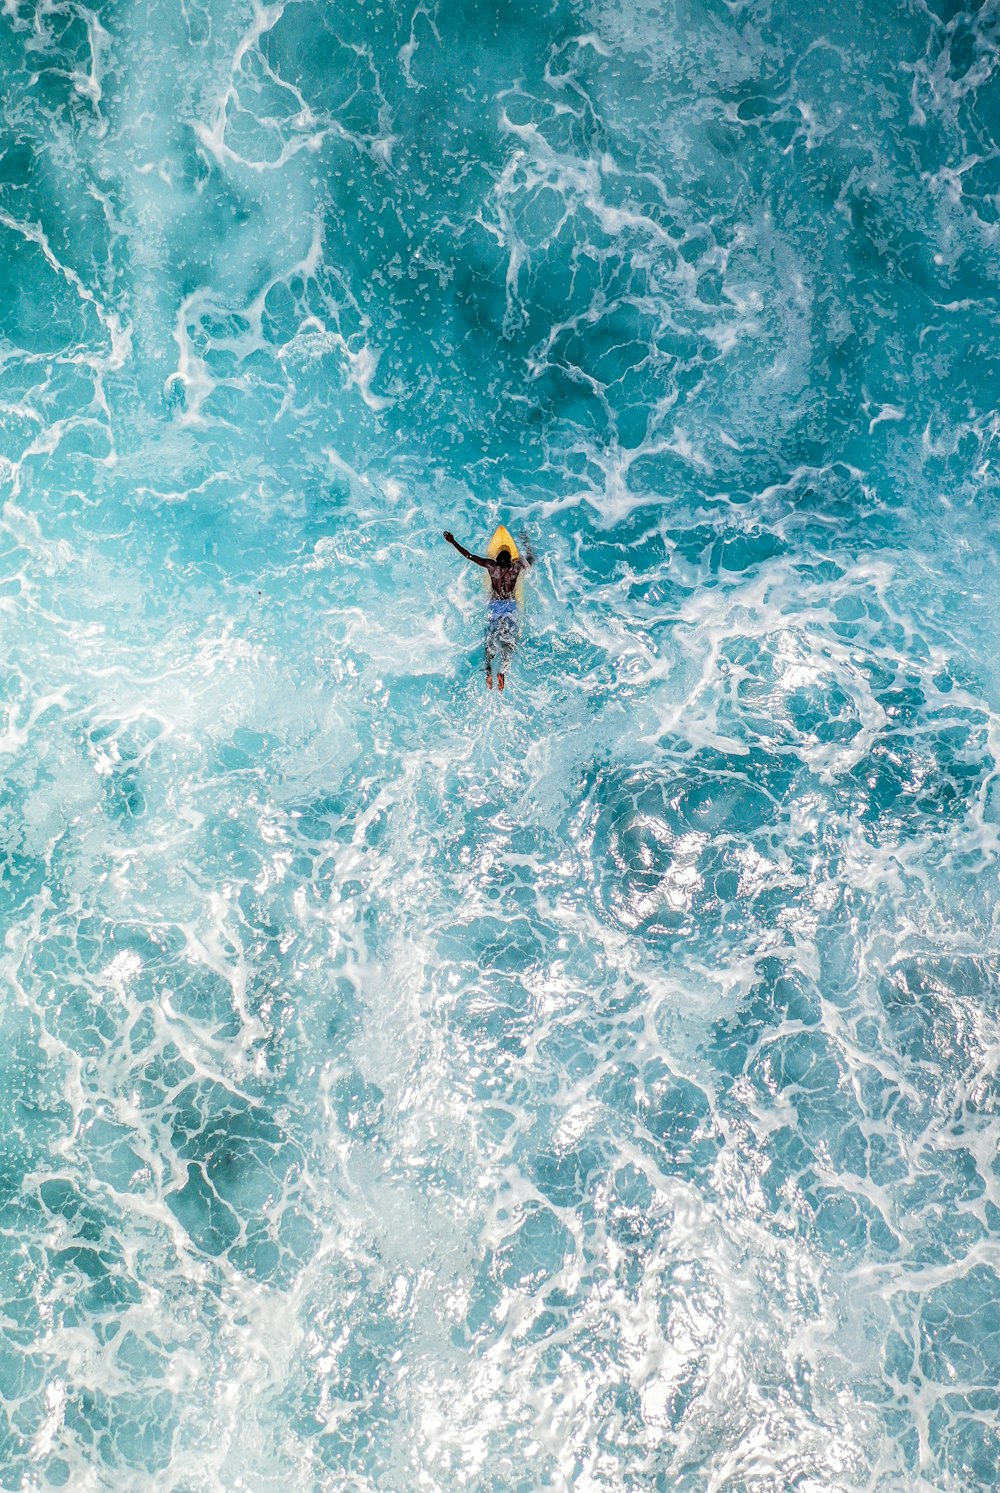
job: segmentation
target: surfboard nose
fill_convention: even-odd
[[[517,560],[519,553],[516,543],[505,526],[501,524],[497,528],[490,540],[487,549],[487,555],[493,559],[503,547],[509,548],[512,559]]]

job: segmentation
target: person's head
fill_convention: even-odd
[[[501,569],[506,569],[510,567],[512,562],[511,552],[506,546],[497,551],[496,562]]]

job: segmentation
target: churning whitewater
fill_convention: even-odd
[[[80,1493],[759,1492],[992,1490],[1000,1457],[999,465],[1000,461],[1000,4],[929,0],[409,0],[5,0],[0,11],[0,611],[0,1487]],[[479,555],[501,522],[535,551],[504,695],[484,688],[482,577],[441,539],[446,528]]]

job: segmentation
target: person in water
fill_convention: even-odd
[[[450,531],[445,531],[443,537],[465,557],[488,572],[491,588],[485,643],[486,686],[492,689],[494,664],[498,662],[497,683],[500,690],[504,690],[505,676],[519,634],[519,615],[515,592],[517,580],[535,561],[527,537],[522,535],[520,555],[515,560],[507,547],[502,547],[494,558],[476,556],[458,542]]]

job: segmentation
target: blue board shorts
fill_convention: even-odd
[[[517,619],[518,609],[516,599],[492,599],[489,604],[489,618],[491,622],[498,621],[505,618]]]
[[[488,619],[486,633],[486,662],[489,669],[498,661],[501,672],[506,668],[518,638],[519,626],[519,609],[515,599],[491,599],[488,608]]]

